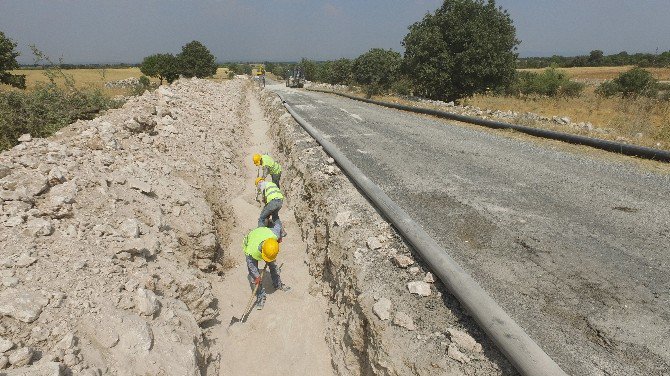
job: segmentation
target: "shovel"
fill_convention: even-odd
[[[245,322],[247,317],[249,314],[253,305],[256,295],[257,291],[261,284],[267,267],[267,262],[260,274],[260,283],[254,287],[252,294],[250,298],[247,306],[240,319],[234,316],[231,319],[229,326],[230,327],[238,322]]]

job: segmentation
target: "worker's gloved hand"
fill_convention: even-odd
[[[261,279],[260,276],[257,276],[254,280],[254,284],[257,285],[259,285],[261,283]]]

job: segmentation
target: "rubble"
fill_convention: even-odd
[[[407,287],[410,293],[418,295],[424,297],[430,296],[431,295],[431,291],[430,284],[427,283],[423,281],[414,281],[409,283],[408,282]]]
[[[129,100],[121,109],[111,110],[95,120],[75,122],[48,139],[22,137],[23,144],[0,154],[0,337],[0,373],[4,375],[99,375],[162,374],[200,375],[206,371],[217,375],[218,357],[210,352],[202,323],[216,317],[218,309],[207,274],[200,270],[218,270],[219,238],[227,235],[217,213],[225,210],[227,193],[233,182],[225,176],[235,176],[241,163],[237,144],[241,144],[244,82],[235,80],[222,84],[197,79],[180,81]],[[208,202],[209,192],[216,192],[217,203]],[[226,115],[214,118],[208,115],[212,110]]]

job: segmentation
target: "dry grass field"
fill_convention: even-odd
[[[142,74],[139,68],[133,67],[134,68],[110,69],[75,69],[63,70],[63,72],[73,78],[76,87],[81,89],[90,88],[101,89],[110,95],[128,95],[131,89],[115,88],[104,88],[106,82],[122,80],[132,77],[140,77]],[[26,75],[26,85],[28,90],[33,89],[39,83],[47,83],[49,80],[45,75],[43,70],[35,69],[21,69],[12,71],[11,74],[22,75]],[[220,81],[227,78],[228,68],[218,68],[216,75],[210,79]],[[7,85],[0,85],[0,90],[6,90],[10,89]],[[152,82],[158,83],[159,79],[150,78]],[[56,81],[60,84],[64,84],[64,80],[60,79]]]
[[[558,70],[567,73],[573,80],[607,80],[615,78],[620,74],[633,68],[633,66],[623,66],[619,67],[586,67],[564,68],[558,68]],[[670,68],[644,68],[653,74],[655,78],[661,81],[670,81]],[[526,71],[538,73],[542,72],[545,69],[520,69],[520,71]]]
[[[613,139],[622,139],[628,142],[651,147],[670,149],[670,101],[661,101],[644,98],[633,99],[611,98],[602,98],[594,93],[597,83],[614,78],[633,67],[583,67],[579,68],[561,68],[574,80],[587,82],[587,87],[579,98],[523,98],[478,95],[464,101],[465,105],[475,106],[480,108],[505,111],[512,110],[520,113],[531,112],[549,117],[556,116],[568,116],[574,123],[589,122],[596,127],[608,129],[610,135],[594,134],[589,136]],[[647,68],[659,81],[670,81],[670,68]],[[527,71],[543,71],[540,69]],[[564,131],[571,131],[568,127]]]

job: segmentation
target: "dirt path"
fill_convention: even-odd
[[[245,158],[243,171],[245,184],[231,201],[236,221],[230,235],[231,243],[228,247],[237,265],[227,272],[223,280],[213,284],[213,290],[220,303],[220,323],[212,332],[215,342],[213,351],[221,354],[221,375],[297,375],[301,374],[320,375],[333,375],[330,353],[325,339],[327,303],[323,297],[310,295],[308,291],[311,279],[305,262],[307,245],[301,240],[300,232],[289,203],[285,204],[280,213],[288,235],[282,243],[277,261],[281,268],[282,281],[293,288],[290,292],[273,291],[269,277],[264,281],[268,296],[264,309],[260,311],[253,309],[246,323],[238,323],[227,329],[232,316],[240,317],[251,294],[247,279],[247,271],[241,246],[244,235],[255,227],[261,209],[254,199],[256,193],[252,183],[258,171],[249,158]],[[267,135],[268,125],[263,118],[258,100],[250,91],[247,96],[250,108],[250,138],[245,148],[245,155],[251,156],[254,152],[270,150],[270,141]]]

